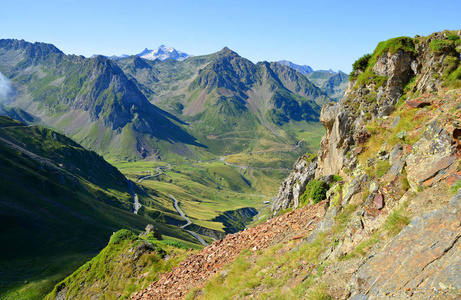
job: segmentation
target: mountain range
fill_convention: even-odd
[[[301,73],[301,74],[306,75],[313,73],[314,71],[311,66],[305,65],[299,65],[289,61],[285,60],[282,60],[277,62],[283,65],[284,65],[296,70]]]
[[[310,81],[318,87],[324,92],[331,98],[336,101],[337,101],[343,97],[349,81],[349,75],[348,75],[340,70],[336,72],[330,69],[328,70],[313,70],[310,66],[306,65],[298,65],[286,60],[278,61],[278,63],[289,67],[296,70],[307,77]]]
[[[187,157],[197,159],[245,149],[258,149],[261,138],[268,138],[282,144],[295,144],[298,124],[318,121],[321,106],[332,100],[323,91],[294,69],[275,63],[262,62],[255,64],[227,48],[210,55],[190,57],[183,61],[173,59],[163,60],[150,60],[135,56],[112,60],[102,56],[90,58],[65,54],[51,44],[26,42],[22,40],[0,40],[0,71],[7,76],[15,90],[14,100],[10,106],[15,108],[15,113],[31,116],[35,123],[49,126],[68,135],[85,147],[109,158],[122,159],[158,159]],[[223,144],[218,137],[224,133],[247,134],[252,131],[250,143],[235,138],[232,143]],[[163,47],[163,52],[180,53]],[[285,134],[294,130],[294,135]]]

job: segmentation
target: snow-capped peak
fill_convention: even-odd
[[[145,50],[138,54],[136,55],[138,56],[145,59],[152,60],[159,59],[163,61],[168,59],[172,59],[181,61],[186,59],[186,58],[192,56],[182,52],[170,47],[166,47],[165,45],[161,45],[158,49],[154,50],[150,50],[146,48]]]

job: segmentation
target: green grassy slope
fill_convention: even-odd
[[[55,299],[58,295],[67,299],[77,298],[82,299],[91,299],[95,297],[106,299],[127,299],[135,292],[145,287],[157,278],[160,272],[167,272],[190,254],[186,245],[170,240],[159,241],[151,235],[139,237],[127,230],[120,230],[113,234],[108,244],[99,254],[57,285],[45,299]]]
[[[39,299],[58,281],[82,264],[104,246],[112,232],[122,228],[129,228],[136,231],[142,230],[149,223],[153,223],[166,235],[173,236],[195,243],[195,239],[175,227],[155,222],[151,219],[133,214],[133,205],[126,178],[115,168],[107,163],[98,154],[86,150],[71,140],[53,131],[37,126],[25,126],[6,117],[0,117],[0,245],[0,278],[1,282],[0,295],[17,299],[18,294],[27,299]]]
[[[145,179],[139,184],[147,193],[139,193],[140,201],[145,207],[138,213],[148,215],[169,222],[185,223],[178,215],[173,206],[173,201],[169,195],[173,195],[178,201],[180,208],[193,223],[201,227],[205,234],[208,228],[220,235],[226,234],[224,220],[214,220],[226,211],[249,207],[262,208],[264,201],[270,199],[269,195],[275,193],[275,189],[261,190],[258,182],[254,182],[255,178],[260,178],[283,177],[283,173],[279,175],[274,171],[269,171],[265,174],[251,175],[234,167],[226,165],[219,160],[173,164],[169,166],[165,164],[148,162],[112,162],[122,172],[134,181],[146,175],[148,170],[157,175],[156,167],[162,167],[161,175]],[[237,230],[244,229],[241,225]]]

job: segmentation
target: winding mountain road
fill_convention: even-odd
[[[154,174],[153,175],[151,171],[147,171],[152,174],[148,175],[147,175],[139,178],[137,181],[139,183],[148,178],[155,177],[156,177],[162,174],[163,173],[161,167],[158,167],[154,170],[158,173]]]
[[[177,199],[175,197],[171,195],[169,195],[170,197],[174,202],[174,206],[177,211],[183,219],[185,219],[187,223],[186,224],[181,226],[181,228],[184,228],[192,223],[185,215],[180,209],[178,203]]]
[[[177,199],[174,196],[170,195],[169,194],[170,198],[174,201],[174,207],[183,219],[186,220],[187,223],[186,224],[181,226],[180,228],[184,229],[184,228],[192,223],[181,210],[179,207]],[[188,230],[186,230],[186,231],[198,240],[201,244],[205,246],[209,246],[198,234],[192,231]]]
[[[134,191],[132,181],[127,178],[126,178],[128,182],[129,191],[133,198],[134,202],[134,209],[133,213],[136,214],[138,214],[138,210],[140,209],[142,205],[139,202],[137,194]]]
[[[186,230],[186,231],[197,239],[200,243],[206,247],[207,246],[208,246],[210,245],[206,243],[199,235],[192,231],[188,230]]]

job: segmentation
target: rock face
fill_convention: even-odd
[[[392,112],[395,105],[403,92],[403,86],[408,83],[410,79],[415,75],[411,67],[415,60],[415,56],[411,52],[407,52],[400,50],[395,53],[391,54],[388,52],[381,56],[373,67],[373,72],[380,76],[388,77],[387,83],[384,89],[380,89],[378,93],[377,101],[379,109],[378,110],[378,116],[384,116]]]
[[[329,287],[331,282],[324,278],[340,278],[344,285],[328,289],[333,298],[366,299],[400,299],[412,296],[418,299],[459,299],[461,295],[461,225],[461,192],[448,202],[447,188],[460,181],[459,160],[461,156],[461,104],[460,74],[461,32],[454,33],[449,31],[424,37],[398,38],[381,43],[368,59],[366,67],[357,68],[347,90],[346,97],[338,103],[324,105],[320,118],[326,130],[314,165],[298,160],[294,170],[283,183],[271,210],[273,216],[290,207],[297,208],[302,194],[310,180],[317,180],[339,174],[343,181],[332,184],[326,194],[328,207],[326,214],[311,235],[327,232],[337,225],[336,217],[343,209],[352,208],[354,212],[340,233],[335,233],[334,244],[318,257],[332,265],[320,278]],[[355,267],[341,272],[342,258],[354,257],[366,248],[360,261],[350,262]],[[389,228],[395,220],[397,212],[409,218],[393,235]],[[336,270],[333,277],[330,270]],[[395,237],[401,228],[405,228]]]
[[[456,146],[452,137],[450,137],[446,131],[438,125],[435,119],[429,126],[419,141],[412,146],[412,151],[406,159],[408,178],[411,186],[415,189],[422,184],[430,186],[454,173],[457,168],[457,164],[453,164],[457,161],[456,150]]]
[[[344,149],[347,149],[347,144],[351,142],[348,140],[351,123],[348,112],[344,110],[342,110],[339,104],[333,104],[331,103],[323,107],[321,114],[320,120],[326,129],[326,133],[321,141],[321,146],[318,154],[319,160],[319,164],[316,173],[316,177],[326,176],[339,173],[339,171],[343,166],[345,153]]]
[[[310,160],[307,156],[301,156],[295,164],[293,172],[283,181],[276,199],[273,203],[272,208],[272,213],[273,211],[275,216],[280,210],[284,210],[290,207],[297,208],[299,205],[299,198],[304,192],[306,188],[307,183],[313,179],[315,175],[315,171],[317,167],[317,159]]]
[[[283,182],[276,200],[272,208],[274,216],[281,209],[285,209],[292,206],[296,208],[299,204],[299,197],[294,194],[296,183],[299,191],[303,191],[310,180],[334,174],[349,177],[343,172],[356,169],[358,161],[354,158],[362,151],[361,145],[371,136],[365,125],[371,120],[388,117],[395,109],[396,104],[405,92],[421,93],[439,91],[444,83],[441,77],[453,71],[459,61],[460,47],[444,51],[435,51],[431,45],[444,42],[451,33],[435,33],[428,37],[417,37],[413,39],[405,37],[393,39],[380,43],[370,59],[375,60],[373,65],[369,65],[366,70],[357,70],[355,78],[351,78],[345,97],[338,103],[330,103],[324,106],[321,112],[320,119],[326,129],[326,133],[321,141],[314,177],[304,181],[297,181],[298,176],[309,171],[298,168]],[[439,125],[434,133],[435,128],[429,130],[421,141],[415,144],[410,155],[403,157],[403,152],[396,150],[392,153],[391,167],[395,176],[401,173],[407,165],[410,183],[413,188],[421,184],[430,185],[451,174],[453,170],[448,168],[455,161],[453,139]],[[420,108],[432,105],[427,99],[409,99],[410,108]],[[421,163],[425,164],[428,170],[418,175]],[[396,120],[392,126],[396,127],[400,121]],[[450,39],[457,39],[453,35]],[[353,178],[360,174],[353,174]],[[432,157],[435,151],[437,156]],[[414,102],[418,105],[411,106]]]
[[[446,293],[450,294],[450,290],[461,290],[461,243],[459,239],[461,235],[461,194],[457,193],[445,208],[436,211],[415,219],[392,241],[381,251],[361,266],[353,277],[350,288],[352,292],[350,299],[366,299],[405,298],[412,295],[420,299],[436,299]],[[453,296],[457,294],[451,292]]]

